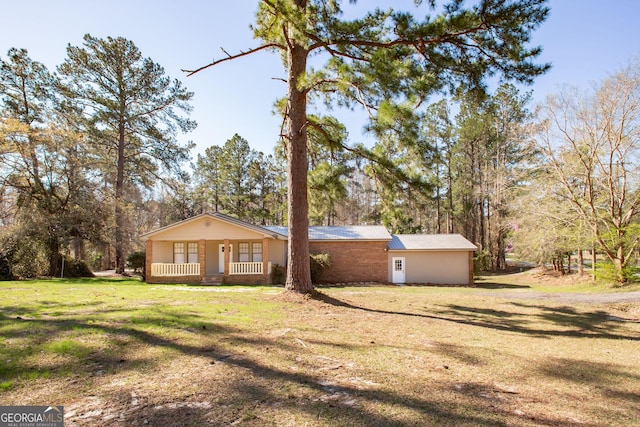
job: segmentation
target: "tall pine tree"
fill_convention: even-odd
[[[308,0],[261,0],[259,4],[254,33],[263,43],[255,48],[211,63],[191,73],[259,51],[268,50],[279,52],[284,59],[287,87],[284,138],[287,149],[289,256],[285,289],[307,294],[313,290],[309,269],[307,176],[308,162],[307,140],[309,121],[307,112],[309,97],[312,93],[325,93],[329,102],[334,101],[341,105],[360,104],[375,116],[380,104],[412,102],[416,105],[435,92],[461,86],[482,86],[485,77],[500,73],[506,78],[529,82],[548,68],[544,65],[536,65],[532,61],[540,52],[539,48],[527,49],[531,33],[546,17],[548,12],[544,0],[523,0],[507,2],[483,0],[467,9],[461,1],[456,0],[443,5],[441,14],[418,20],[410,13],[376,9],[354,20],[341,19],[340,1]],[[315,63],[326,62],[318,68],[310,67],[308,60],[313,54]],[[435,11],[435,1],[429,1],[428,7]]]

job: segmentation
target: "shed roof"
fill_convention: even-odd
[[[402,235],[393,235],[388,249],[397,251],[408,250],[452,251],[457,250],[475,251],[478,248],[460,234],[406,234]]]
[[[385,227],[379,226],[313,226],[309,227],[309,241],[329,241],[340,240],[344,241],[351,240],[380,240],[389,241],[392,237]],[[288,236],[288,229],[284,226],[265,226],[264,228],[268,229],[282,235]]]

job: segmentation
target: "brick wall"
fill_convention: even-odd
[[[258,285],[265,285],[270,284],[270,276],[266,275],[255,274],[251,275],[232,275],[224,276],[223,283],[228,284]]]
[[[146,282],[150,284],[200,284],[201,280],[200,276],[147,276]]]
[[[385,250],[389,243],[385,241],[351,241],[346,242],[309,242],[310,253],[330,253],[332,266],[321,277],[320,282],[327,283],[372,282],[388,283],[388,254]]]

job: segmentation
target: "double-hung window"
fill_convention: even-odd
[[[250,261],[249,256],[249,243],[239,243],[238,248],[239,263],[240,262],[248,262]]]
[[[174,259],[174,263],[178,264],[185,263],[199,263],[198,254],[198,242],[189,242],[185,244],[184,242],[174,242],[173,247]]]
[[[182,242],[175,242],[173,246],[174,251],[174,263],[179,264],[184,263],[185,261],[185,250],[184,243]]]
[[[188,250],[188,262],[191,263],[197,263],[199,262],[198,255],[198,243],[196,242],[189,242],[188,244],[187,242]]]
[[[262,247],[262,243],[258,242],[254,242],[252,245],[252,261],[255,262],[262,262],[263,260]]]

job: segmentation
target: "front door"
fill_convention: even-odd
[[[224,244],[219,244],[219,251],[218,255],[219,263],[219,273],[224,274]],[[230,244],[229,249],[230,253],[229,254],[229,262],[232,262],[232,252],[233,246],[234,245]]]
[[[405,257],[392,257],[392,283],[405,283]]]

